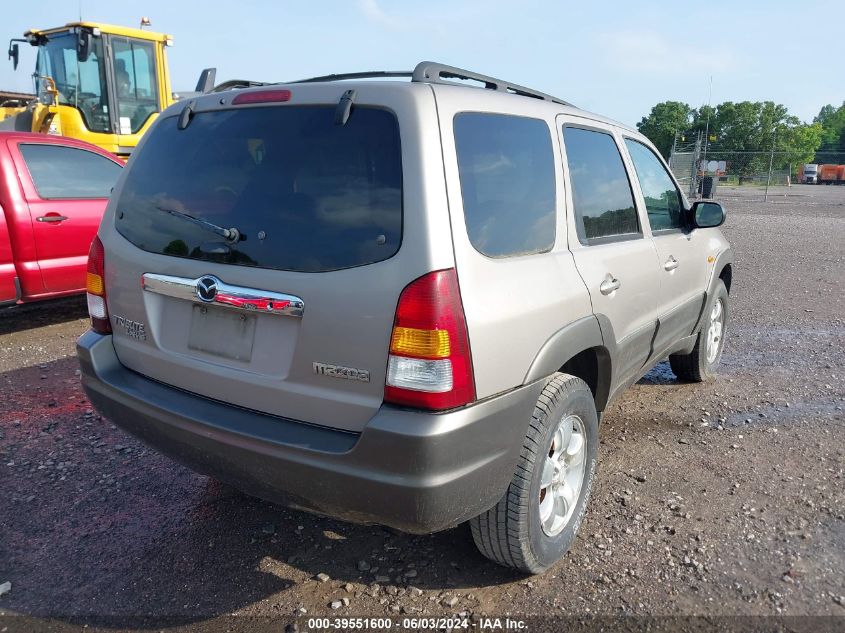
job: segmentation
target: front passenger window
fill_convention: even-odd
[[[652,231],[683,228],[681,197],[673,181],[662,164],[648,147],[637,141],[625,138],[625,142],[632,159],[645,202],[648,216]]]

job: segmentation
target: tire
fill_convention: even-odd
[[[535,407],[521,450],[515,473],[504,496],[494,507],[469,521],[474,542],[481,553],[498,564],[532,574],[544,572],[565,554],[573,542],[584,515],[595,475],[598,445],[598,418],[592,393],[584,381],[571,375],[558,373],[551,378],[544,388]],[[556,463],[560,466],[564,462],[551,459],[554,454],[566,460],[565,468],[551,468]],[[575,435],[580,435],[581,450],[570,457],[565,457],[580,444]],[[540,511],[546,511],[547,519],[543,521]],[[566,440],[566,428],[573,429]],[[550,507],[561,511],[549,514]],[[548,481],[560,482],[556,487]],[[571,502],[563,505],[567,497]],[[552,469],[555,475],[549,479]]]
[[[713,294],[705,309],[701,327],[693,350],[688,354],[681,355],[677,354],[669,357],[671,369],[682,382],[703,382],[713,377],[721,360],[727,323],[730,312],[729,296],[723,281],[719,279],[716,283]],[[720,325],[714,354],[708,343],[712,333],[713,321],[717,303],[721,306],[720,319]]]

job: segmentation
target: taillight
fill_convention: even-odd
[[[88,310],[93,330],[102,334],[112,333],[106,301],[104,262],[104,250],[103,245],[99,237],[95,237],[90,247],[87,267],[86,284]]]
[[[455,268],[429,273],[415,280],[402,291],[397,308],[391,340],[385,391],[385,402],[434,410],[448,409],[464,405],[475,400],[475,389],[467,330]]]

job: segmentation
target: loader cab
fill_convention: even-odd
[[[125,158],[131,153],[141,136],[160,112],[173,102],[164,48],[173,42],[169,36],[144,30],[91,23],[72,23],[60,28],[28,31],[24,34],[27,41],[38,50],[33,78],[37,101],[32,107],[31,131],[65,135],[88,141]]]

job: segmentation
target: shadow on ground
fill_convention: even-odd
[[[81,319],[88,318],[86,299],[84,295],[55,300],[45,301],[0,308],[0,335]]]
[[[74,357],[6,373],[5,399],[0,405],[0,460],[5,490],[0,499],[0,581],[11,580],[14,589],[3,598],[3,608],[26,615],[95,623],[114,618],[150,618],[150,627],[161,625],[162,619],[189,622],[231,613],[293,586],[311,583],[318,592],[321,584],[309,579],[319,573],[364,587],[382,575],[381,584],[436,589],[488,586],[518,580],[520,576],[490,563],[477,553],[465,526],[432,536],[403,535],[377,526],[359,526],[290,510],[246,496],[229,487],[189,471],[150,450],[92,411],[78,384]],[[59,375],[67,378],[41,380]]]

